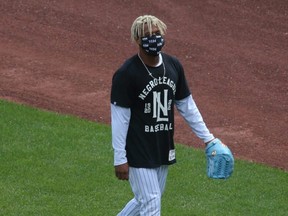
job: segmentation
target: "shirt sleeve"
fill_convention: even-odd
[[[120,165],[126,163],[127,163],[126,150],[125,151],[126,143],[126,139],[129,126],[130,116],[131,118],[131,112],[130,108],[121,107],[113,104],[111,104],[111,116],[112,136],[112,144],[114,152],[114,166]]]
[[[189,89],[185,74],[184,69],[181,63],[176,59],[175,58],[176,63],[175,63],[178,73],[178,79],[176,92],[175,96],[175,100],[181,100],[185,98],[191,94]]]
[[[111,103],[119,106],[128,108],[131,106],[132,102],[132,97],[133,91],[131,88],[132,83],[129,78],[129,72],[125,69],[120,68],[116,73],[115,73],[112,79],[111,96]]]
[[[196,104],[192,97],[191,93],[189,96],[181,100],[176,100],[175,103],[177,109],[189,125],[195,134],[206,143],[207,142],[215,138],[214,137],[210,132],[206,126],[205,122],[204,122],[200,112],[198,109]]]

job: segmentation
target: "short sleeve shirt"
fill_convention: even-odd
[[[152,67],[146,66],[153,76],[150,76],[137,54],[127,60],[115,73],[112,80],[111,99],[111,103],[123,107],[131,108],[131,116],[126,141],[126,150],[128,162],[130,166],[140,168],[151,168],[158,167],[162,165],[169,165],[176,162],[174,140],[174,100],[180,100],[190,95],[190,92],[187,83],[182,65],[175,57],[162,53],[163,63],[158,67]]]

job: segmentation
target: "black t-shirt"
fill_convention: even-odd
[[[130,58],[117,70],[113,77],[111,95],[111,103],[122,107],[131,108],[131,117],[126,142],[126,150],[128,162],[130,166],[140,168],[152,168],[172,164],[176,162],[174,140],[173,141],[174,131],[174,100],[180,100],[190,95],[183,68],[181,64],[175,57],[162,53],[163,63],[158,67],[151,67],[147,66],[148,70],[154,75],[151,77],[137,55]]]

